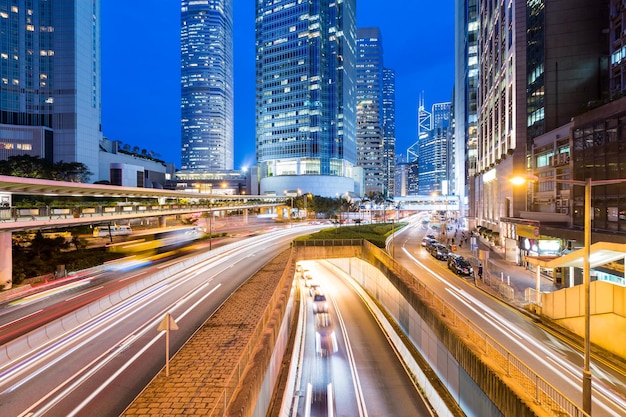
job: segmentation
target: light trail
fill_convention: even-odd
[[[31,313],[27,315],[21,317],[17,319],[7,323],[0,325],[0,329],[5,328],[3,327],[8,327],[13,324],[17,323],[31,316],[38,314],[44,310],[38,310],[36,311]]]
[[[351,374],[353,386],[355,390],[356,398],[355,398],[359,414],[360,417],[367,417],[368,415],[362,388],[358,374],[357,365],[355,360],[349,335],[338,305],[335,300],[334,297],[330,296],[331,301],[338,319],[339,325],[343,334],[346,347],[346,355],[348,359],[349,367]]]
[[[471,311],[481,318],[485,323],[489,324],[532,358],[553,372],[571,387],[577,391],[581,391],[580,377],[570,378],[550,364],[534,350],[538,350],[553,362],[557,363],[571,374],[579,370],[580,366],[575,366],[561,357],[556,355],[539,341],[503,318],[498,313],[464,291],[452,285],[444,278],[440,276],[417,259],[403,246],[404,253],[419,266],[431,274],[435,278],[447,286],[446,291],[460,301]],[[612,403],[616,409],[626,409],[626,401],[613,392],[603,381],[599,380],[593,386],[594,391],[606,398]],[[612,415],[615,411],[605,402],[600,401],[594,396],[594,404],[599,406]],[[470,301],[484,311],[479,311],[469,303]],[[496,319],[488,321],[485,316]],[[469,302],[463,301],[461,297],[465,298]],[[488,330],[482,329],[488,334]],[[572,351],[578,354],[580,352]],[[559,386],[553,383],[554,386]]]
[[[89,284],[91,280],[87,279],[85,280],[77,281],[72,283],[40,292],[8,303],[9,306],[25,305],[51,296],[66,291]]]
[[[276,242],[277,237],[292,235],[293,230],[281,233],[275,233],[271,236],[264,235],[248,239],[246,244],[236,244],[227,250],[217,251],[211,258],[195,264],[148,288],[94,317],[73,330],[67,331],[32,351],[26,353],[19,358],[0,366],[0,386],[6,386],[2,393],[9,394],[42,373],[56,366],[62,366],[62,362],[80,349],[97,344],[100,337],[106,334],[127,317],[131,317],[145,305],[154,302],[187,282],[192,283],[204,273],[211,274],[200,283],[165,307],[160,308],[160,312],[120,340],[113,343],[94,359],[53,388],[48,394],[26,408],[22,415],[42,415],[96,374],[104,366],[138,341],[141,336],[155,328],[165,312],[178,309],[198,297],[194,302],[177,317],[178,321],[183,320],[191,312],[204,302],[220,287],[221,283],[205,293],[215,277],[240,262],[246,262],[249,257],[254,256],[259,249],[266,250],[268,245]],[[130,360],[122,365],[72,411],[73,415],[83,409],[116,378],[162,336],[158,335],[141,348]]]

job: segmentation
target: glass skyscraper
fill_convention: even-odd
[[[233,9],[232,0],[208,0],[204,2],[181,0],[181,131],[182,142],[181,169],[187,171],[221,171],[233,169],[234,157],[233,36]]]
[[[256,11],[256,72],[257,86],[256,109],[256,148],[262,194],[278,194],[299,192],[332,197],[354,192],[353,168],[356,162],[356,85],[355,76],[356,8],[355,1],[316,0],[304,2],[273,0],[258,0]]]
[[[450,113],[451,109],[451,102],[433,104],[432,109],[431,130],[419,140],[419,195],[428,195],[434,193],[439,193],[440,195],[449,194],[449,190],[445,190],[444,181],[449,181],[448,172],[448,167],[451,162],[449,156]]]
[[[100,0],[44,0],[18,1],[0,0],[0,158],[26,154],[47,159],[51,161],[78,162],[85,164],[92,173],[92,180],[100,179],[98,164],[98,150],[101,137],[100,10]]]
[[[376,193],[386,194],[387,188],[385,181],[382,96],[383,86],[383,54],[382,39],[379,28],[357,28],[357,57],[356,61],[357,77],[357,165],[363,168],[365,194]]]
[[[395,165],[396,161],[395,152],[396,147],[395,144],[396,140],[395,125],[395,74],[394,70],[387,68],[383,68],[383,81],[382,100],[383,122],[383,148],[384,160],[383,167],[384,182],[388,196],[398,195],[395,189]]]

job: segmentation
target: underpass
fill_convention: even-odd
[[[357,281],[362,289],[376,300],[375,304],[386,308],[381,313],[394,321],[388,334],[397,333],[399,342],[396,348],[406,362],[417,356],[416,363],[424,362],[430,370],[417,377],[418,383],[428,394],[428,398],[438,415],[446,415],[458,405],[466,415],[517,415],[584,415],[575,403],[564,397],[546,380],[521,362],[510,351],[493,349],[499,346],[477,327],[472,327],[466,318],[433,292],[419,283],[418,279],[376,248],[370,247],[367,242],[341,242],[342,246],[335,246],[340,242],[316,242],[316,246],[294,246],[294,261],[333,258],[330,262]],[[262,360],[255,363],[267,372],[254,371],[256,378],[252,382],[242,375],[240,388],[246,392],[243,399],[235,393],[228,409],[238,403],[236,409],[251,415],[256,407],[267,403],[279,371],[287,365],[277,352],[270,353],[265,350],[274,343],[264,338]],[[279,382],[283,406],[302,394],[303,388],[290,391],[291,382],[295,380],[292,374],[286,382]],[[288,325],[277,336],[284,351],[288,351],[284,339],[296,324],[287,316],[283,316],[283,325]],[[523,380],[513,375],[519,371],[531,377],[529,387],[522,386]],[[506,353],[504,365],[492,360],[498,359],[500,352]],[[618,415],[618,411],[606,413],[599,411],[597,415]],[[606,405],[620,411],[620,404]],[[152,392],[159,392],[159,387],[151,387]],[[287,270],[293,275],[293,265]],[[139,404],[146,400],[138,397]],[[415,367],[416,375],[421,367]]]

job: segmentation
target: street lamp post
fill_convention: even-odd
[[[587,178],[584,182],[584,245],[583,268],[584,316],[584,350],[582,382],[583,410],[590,415],[592,406],[592,378],[590,370],[590,256],[591,252],[590,248],[591,244],[591,190],[592,182],[591,178]]]
[[[626,183],[626,179],[598,180],[594,181],[590,178],[583,180],[574,180],[550,178],[545,178],[546,181],[553,181],[556,183],[562,183],[575,185],[584,187],[584,238],[583,261],[583,286],[584,308],[584,326],[582,388],[582,399],[583,409],[587,414],[591,415],[592,401],[592,378],[590,370],[590,270],[591,240],[591,187],[597,185],[608,185]],[[539,178],[533,175],[511,178],[511,182],[516,185],[520,185],[528,181],[536,182]]]
[[[210,189],[209,210],[209,249],[212,250],[212,223],[213,213],[212,206],[213,190],[213,186],[214,185],[210,184]]]
[[[290,206],[291,210],[289,211],[288,216],[289,226],[292,227],[292,214],[294,207],[294,194],[297,195],[297,194],[287,191],[289,190],[284,190],[284,194],[286,197],[290,197]]]

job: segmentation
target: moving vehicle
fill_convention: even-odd
[[[315,279],[312,276],[308,271],[306,271],[303,273],[304,283],[306,287],[310,287],[315,283]]]
[[[113,236],[128,235],[132,234],[132,229],[130,225],[119,225],[116,224],[112,225],[102,225],[94,227],[93,232],[93,237],[106,237]]]
[[[316,329],[315,342],[315,347],[316,353],[322,357],[329,356],[337,352],[338,348],[336,336],[333,323],[332,322],[329,313],[321,313],[315,315],[315,325]]]
[[[189,227],[161,228],[133,235],[132,240],[113,244],[107,245],[107,249],[111,252],[133,255],[149,256],[178,249],[192,242],[201,238],[204,234],[201,229],[195,226]]]
[[[473,276],[473,269],[469,261],[460,255],[450,254],[448,257],[448,268],[454,272],[458,275],[462,275]]]
[[[327,313],[328,311],[328,302],[325,295],[318,291],[318,292],[313,295],[313,311],[315,314],[320,313]]]

